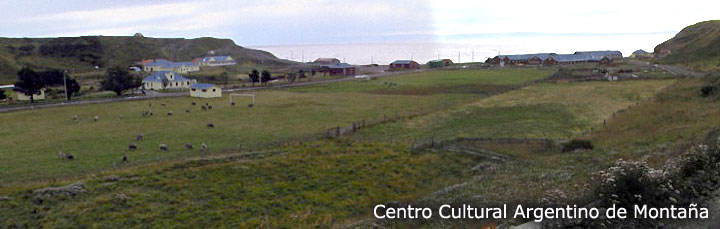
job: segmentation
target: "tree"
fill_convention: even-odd
[[[66,86],[68,99],[74,96],[77,96],[81,88],[81,86],[78,82],[78,81],[73,78],[67,77],[66,78]]]
[[[261,74],[262,75],[261,82],[265,84],[268,84],[266,83],[272,80],[272,76],[270,72],[266,70],[263,70]]]
[[[223,85],[226,85],[228,83],[229,77],[227,72],[222,72],[220,76],[220,80],[221,80]]]
[[[107,72],[106,77],[101,83],[102,89],[115,92],[118,96],[122,95],[122,92],[128,89],[133,89],[138,87],[142,84],[138,84],[138,79],[123,68],[121,67],[108,68]]]
[[[255,83],[255,82],[259,82],[260,77],[260,73],[255,69],[254,69],[248,74],[249,76],[249,78],[252,83],[253,87]]]
[[[19,81],[16,82],[14,86],[15,86],[16,90],[30,97],[31,103],[34,103],[34,95],[40,93],[44,86],[42,79],[38,73],[29,68],[25,67],[17,72]]]
[[[5,91],[0,89],[0,100],[3,100],[7,98],[7,94],[6,96]]]

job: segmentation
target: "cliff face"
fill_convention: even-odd
[[[202,38],[193,39],[173,38],[152,38],[135,36],[119,37],[93,36],[83,37],[49,38],[0,38],[0,82],[14,81],[16,72],[23,66],[27,66],[40,69],[52,68],[57,69],[69,68],[82,69],[89,69],[95,66],[105,67],[118,66],[127,66],[142,59],[153,58],[163,58],[175,61],[189,61],[193,58],[205,56],[211,50],[218,55],[230,55],[240,64],[245,63],[271,65],[286,65],[289,61],[281,60],[268,52],[244,48],[237,45],[230,39]]]
[[[658,45],[654,49],[656,57],[659,57],[659,61],[665,63],[688,64],[692,64],[711,65],[720,64],[720,20],[702,22],[686,27],[673,38]]]

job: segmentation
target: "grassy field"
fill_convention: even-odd
[[[109,169],[198,155],[201,142],[209,146],[208,154],[222,153],[263,143],[286,139],[301,139],[308,135],[319,133],[329,128],[348,124],[354,121],[378,119],[386,115],[393,115],[397,112],[416,112],[421,110],[442,109],[470,102],[482,97],[476,93],[462,94],[455,93],[437,94],[431,96],[361,93],[347,91],[326,93],[314,88],[317,92],[312,93],[277,90],[256,92],[257,105],[253,108],[248,108],[243,101],[232,107],[227,98],[205,100],[186,97],[156,100],[126,102],[23,111],[0,114],[0,135],[4,140],[0,145],[3,159],[0,163],[0,184],[25,181],[44,181],[55,178],[64,178],[89,174]],[[536,72],[525,70],[505,70],[501,71],[475,70],[480,73],[448,71],[417,75],[421,80],[413,79],[416,75],[399,77],[393,80],[400,84],[415,82],[415,88],[435,87],[439,76],[458,78],[455,83],[493,82],[499,85],[506,83],[520,83],[541,77],[545,72]],[[144,133],[145,140],[138,142],[138,150],[129,152],[128,147],[138,133]],[[73,161],[56,159],[59,151],[73,154],[78,158]],[[200,104],[209,102],[214,108],[210,111],[201,111]],[[129,165],[120,163],[121,158],[127,153],[130,159]],[[154,116],[142,117],[141,112],[152,109]],[[159,144],[167,144],[170,149],[166,152],[159,151]],[[186,142],[195,145],[195,150],[186,150],[183,146]],[[206,123],[214,123],[215,129],[206,128]],[[76,122],[71,119],[76,114],[80,120]],[[169,111],[173,111],[174,116],[165,115]],[[100,117],[98,122],[91,120],[96,116]],[[197,101],[196,107],[190,104]]]
[[[674,80],[647,80],[643,81],[608,82],[600,81],[577,83],[544,83],[535,85],[482,99],[474,103],[435,113],[406,122],[398,122],[361,131],[360,137],[382,138],[386,136],[393,136],[399,139],[410,139],[434,136],[438,139],[451,139],[459,137],[503,137],[526,138],[567,138],[589,130],[600,125],[617,111],[647,100],[663,88],[671,84]]]
[[[458,202],[484,205],[502,203],[539,204],[546,191],[558,189],[576,199],[582,199],[593,193],[588,185],[594,174],[620,158],[635,159],[646,157],[667,158],[675,152],[636,149],[663,149],[669,143],[697,139],[708,129],[718,124],[720,108],[711,99],[698,97],[699,88],[707,83],[697,79],[567,83],[543,83],[489,97],[473,93],[434,92],[421,95],[417,93],[385,93],[386,82],[391,80],[401,87],[419,79],[403,76],[366,82],[354,82],[281,91],[257,92],[262,101],[252,110],[244,106],[230,107],[226,101],[210,100],[215,109],[202,113],[196,106],[190,115],[179,111],[171,117],[161,115],[166,109],[181,110],[191,106],[189,97],[166,100],[166,108],[158,108],[160,101],[153,101],[154,117],[142,119],[138,112],[147,108],[147,102],[137,102],[138,109],[120,103],[99,105],[138,114],[115,120],[135,128],[151,125],[162,132],[143,129],[147,139],[130,158],[147,158],[124,167],[84,179],[86,192],[77,197],[53,199],[38,204],[28,190],[44,186],[19,184],[0,189],[0,193],[11,197],[0,209],[4,213],[0,218],[8,224],[36,227],[63,227],[75,225],[110,227],[149,225],[160,227],[184,225],[247,227],[318,226],[343,226],[369,218],[373,204],[395,201],[423,204]],[[348,124],[347,120],[426,108],[434,112],[427,115],[396,121],[365,129],[347,138],[313,141],[253,152],[237,152],[235,138],[246,144],[294,136],[317,131],[309,126],[332,127],[329,122]],[[451,139],[457,137],[579,137],[589,139],[597,146],[594,150],[561,153],[557,146],[476,142],[454,142],[442,147],[420,152],[409,150],[410,142],[403,139],[430,135]],[[99,149],[118,144],[120,153],[138,130],[118,128],[104,122],[106,114],[97,123],[87,120],[93,112],[83,113],[81,123],[72,123],[69,112],[80,112],[73,108],[51,110],[65,126],[57,131],[68,131],[74,126],[93,133]],[[40,161],[32,172],[52,169],[54,173],[72,171],[80,173],[94,170],[69,166],[56,169],[49,166],[78,165],[111,168],[122,154],[109,154],[106,164],[84,161],[88,154],[75,161],[59,161],[51,151],[47,156],[23,159]],[[202,138],[192,142],[207,141],[214,153],[229,153],[190,161],[172,161],[181,158],[200,158],[199,152],[178,149],[191,137]],[[482,160],[475,152],[480,149],[500,153],[510,157],[504,162]],[[19,144],[26,146],[47,145],[51,135],[44,135]],[[170,152],[160,153],[156,146],[161,140],[170,142]],[[40,122],[52,115],[38,117],[29,112],[23,114],[34,122]],[[435,83],[412,86],[411,91],[434,87]],[[92,127],[117,128],[115,132],[97,132]],[[349,84],[375,84],[356,91]],[[108,181],[104,177],[111,174],[118,175],[120,181]],[[420,74],[425,82],[437,82],[434,77]],[[209,130],[203,125],[211,120],[217,126]],[[49,183],[56,187],[74,180]],[[14,170],[12,176],[31,172]],[[12,181],[28,181],[29,175]],[[20,124],[3,129],[20,129]],[[147,164],[156,160],[159,154],[162,162]],[[0,132],[9,136],[19,132]],[[16,170],[15,164],[3,165]],[[48,172],[46,177],[58,177]],[[423,226],[402,224],[406,227]]]
[[[87,190],[81,198],[43,201],[33,216],[25,215],[33,197],[19,198],[6,205],[0,205],[0,212],[7,212],[0,217],[8,225],[18,225],[32,227],[72,227],[78,225],[91,225],[95,227],[133,227],[145,225],[156,227],[175,227],[179,225],[207,226],[220,225],[231,227],[283,227],[340,226],[372,216],[369,211],[375,204],[393,201],[412,201],[471,175],[469,168],[480,162],[481,158],[455,153],[438,153],[412,154],[397,145],[343,141],[321,141],[277,149],[284,154],[265,158],[240,158],[236,161],[220,160],[216,161],[208,160],[183,163],[158,169],[120,173],[118,182],[108,182],[101,178],[89,180],[85,186]]]

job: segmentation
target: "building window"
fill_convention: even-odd
[[[217,90],[213,88],[212,91],[215,92]]]
[[[195,91],[197,90],[193,88],[193,89],[190,90]]]
[[[207,90],[206,89],[202,89],[202,92],[207,92]]]

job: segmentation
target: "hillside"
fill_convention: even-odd
[[[95,67],[126,66],[143,59],[150,58],[163,58],[175,61],[188,61],[193,58],[207,55],[208,51],[212,50],[218,55],[230,55],[240,64],[250,64],[281,65],[288,62],[277,58],[269,52],[244,48],[237,45],[230,39],[202,38],[193,39],[175,38],[157,38],[126,36],[119,37],[97,36],[84,36],[82,37],[45,38],[0,38],[0,83],[12,82],[15,78],[15,73],[23,66],[28,66],[39,69],[52,68],[60,69],[65,68],[73,68],[77,71],[81,71]]]
[[[698,23],[687,27],[682,30],[673,38],[660,44],[654,49],[655,53],[661,56],[659,62],[664,63],[689,65],[696,68],[717,68],[720,64],[720,20],[712,20]]]

